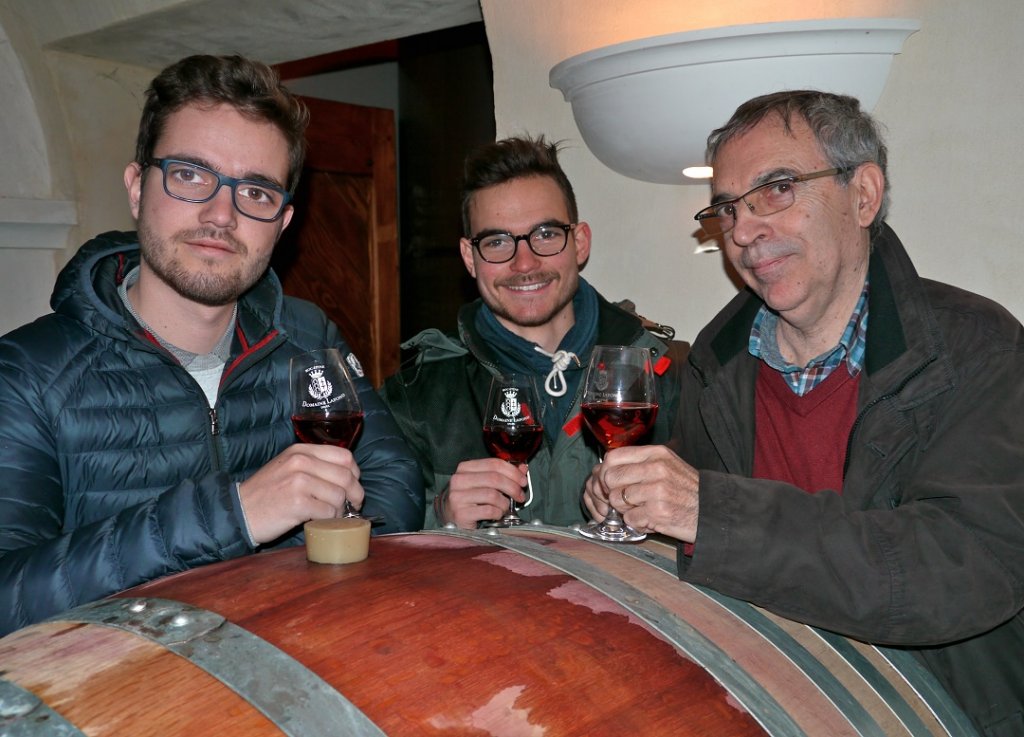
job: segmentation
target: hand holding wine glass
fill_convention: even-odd
[[[602,448],[602,461],[604,451],[635,444],[649,434],[657,416],[658,406],[656,398],[653,367],[648,349],[632,346],[594,346],[586,376],[581,406],[584,422]],[[614,507],[610,507],[604,520],[592,523],[580,529],[580,533],[589,538],[615,542],[630,542],[644,539],[646,535],[628,526]]]
[[[331,445],[351,449],[363,426],[363,411],[354,385],[346,369],[338,349],[328,348],[309,352],[290,358],[290,384],[292,403],[291,417],[295,434],[304,443]],[[346,498],[343,517],[362,517]],[[367,518],[373,521],[384,521],[378,518]]]
[[[518,464],[526,463],[539,448],[543,439],[543,427],[540,414],[541,407],[533,378],[529,375],[512,373],[501,376],[495,376],[492,380],[483,420],[483,432],[485,444],[492,455],[508,462]],[[504,527],[525,524],[518,514],[515,500],[509,497],[509,511],[493,525]],[[529,491],[526,504],[532,502],[532,483],[527,469],[527,483]]]

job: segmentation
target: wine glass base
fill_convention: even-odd
[[[506,516],[498,520],[488,522],[483,526],[490,528],[501,528],[516,527],[528,524],[526,521],[518,517],[510,517]]]
[[[647,535],[621,523],[614,523],[610,524],[606,521],[591,523],[578,529],[579,533],[586,538],[611,542],[637,542],[645,539]]]

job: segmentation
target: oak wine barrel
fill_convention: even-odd
[[[376,537],[365,562],[336,566],[309,563],[301,547],[255,555],[172,575],[0,638],[0,735],[215,735],[219,737],[273,735],[499,735],[503,737],[557,737],[561,735],[686,735],[697,737],[929,737],[975,735],[965,717],[929,674],[904,652],[875,648],[771,615],[750,605],[677,581],[673,547],[653,540],[637,545],[605,544],[584,539],[571,529],[531,526],[509,530],[424,532]]]

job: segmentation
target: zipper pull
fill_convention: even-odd
[[[211,435],[215,436],[219,435],[219,429],[217,413],[214,408],[209,408],[210,427]]]

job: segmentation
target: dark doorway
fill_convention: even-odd
[[[459,195],[464,157],[472,148],[495,140],[492,64],[483,23],[477,23],[278,65],[278,70],[284,80],[303,78],[371,65],[397,63],[397,158],[399,285],[396,294],[376,296],[392,300],[392,308],[399,311],[399,336],[402,341],[431,326],[453,332],[459,307],[477,296],[475,285],[466,272],[459,255],[458,240],[461,235],[461,205]],[[379,353],[397,355],[397,345],[377,345]],[[336,310],[355,297],[341,296],[330,306]],[[384,333],[381,337],[397,344],[397,339]],[[344,137],[343,131],[335,130],[333,136]],[[380,368],[387,369],[391,364],[386,359]]]
[[[472,148],[495,140],[492,64],[483,23],[477,23],[400,40],[400,68],[399,165],[401,272],[401,333],[404,341],[427,327],[455,330],[458,307],[478,294],[459,257],[458,240],[462,234],[460,191],[463,158]]]
[[[399,367],[399,281],[396,203],[394,120],[392,111],[305,97],[310,114],[307,157],[296,199],[296,214],[275,250],[271,263],[286,293],[317,303],[342,332],[375,387]]]

